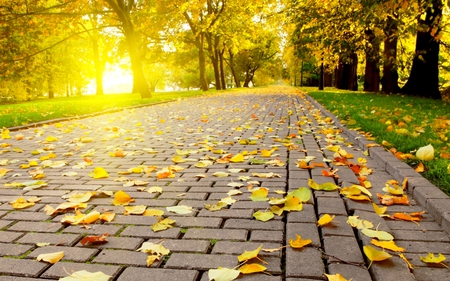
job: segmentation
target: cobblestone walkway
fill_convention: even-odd
[[[325,274],[341,274],[352,281],[383,280],[450,280],[450,270],[440,265],[431,266],[422,262],[419,257],[432,253],[441,253],[450,259],[450,202],[448,197],[410,168],[380,147],[371,147],[365,137],[354,131],[343,130],[333,116],[325,115],[314,102],[303,96],[281,93],[267,94],[223,94],[134,109],[95,117],[52,124],[11,133],[11,139],[2,140],[1,168],[10,170],[0,180],[0,280],[19,281],[58,279],[79,270],[100,271],[111,276],[111,280],[178,280],[189,281],[208,280],[208,269],[220,267],[234,268],[239,264],[237,256],[263,245],[264,249],[284,248],[273,252],[260,251],[260,257],[266,262],[267,274],[259,273],[242,276],[237,280],[280,281],[326,280]],[[382,190],[388,180],[402,181],[407,176],[410,205],[388,206],[387,213],[427,211],[418,223],[382,218],[375,213],[371,202],[350,200],[341,196],[338,191],[312,191],[313,195],[300,212],[287,212],[266,222],[255,220],[252,215],[259,210],[270,210],[268,201],[251,201],[248,186],[268,188],[270,197],[285,197],[278,191],[290,192],[307,186],[310,178],[319,184],[333,182],[342,187],[360,183],[350,166],[337,166],[322,159],[334,159],[334,152],[326,149],[329,141],[345,140],[340,145],[345,151],[354,155],[354,163],[360,157],[367,160],[366,166],[373,171],[366,177],[371,183],[372,200],[380,206],[376,193],[385,194]],[[129,205],[141,205],[165,211],[164,216],[176,221],[171,229],[155,232],[150,228],[158,219],[152,216],[124,215],[124,207],[112,205],[113,198],[91,198],[86,209],[80,209],[83,213],[112,211],[117,214],[111,222],[98,221],[85,227],[60,223],[65,214],[47,215],[43,208],[48,204],[54,208],[67,201],[62,197],[79,191],[116,191],[123,190],[136,200]],[[386,231],[393,235],[398,246],[405,248],[404,256],[415,266],[412,271],[397,253],[389,251],[394,257],[381,262],[374,262],[370,268],[361,248],[372,240],[346,222],[350,215],[373,222],[374,228]],[[148,254],[136,251],[146,241],[157,243],[163,239],[164,246],[172,253],[147,268],[146,261]],[[29,190],[8,185],[33,181],[29,172],[46,164],[53,167],[44,168],[46,186]],[[244,194],[231,196],[236,202],[221,210],[213,212],[205,209],[204,204],[217,204],[232,189],[239,189]],[[185,162],[175,164],[185,169],[173,171],[174,177],[157,179],[157,172],[174,164],[173,157],[179,155]],[[16,210],[8,203],[22,196],[26,199],[36,196],[41,200],[29,208]],[[56,264],[35,261],[39,254],[64,251],[64,258]],[[101,235],[108,232],[108,243],[83,246],[80,242],[85,235]],[[313,242],[300,250],[289,247],[289,239],[296,239],[296,234]],[[326,166],[304,169],[298,167],[299,160],[314,156],[313,160]],[[191,206],[194,212],[183,215],[167,212],[166,206]],[[139,166],[156,166],[155,171],[122,175],[117,174]],[[103,167],[109,174],[108,178],[94,179],[88,175],[96,167]],[[324,214],[336,215],[329,225],[317,227],[317,220]],[[124,179],[119,177],[150,182],[145,186],[124,186]],[[229,163],[226,154],[245,154],[243,163]],[[329,170],[327,166],[338,169],[339,179],[323,176],[322,170]],[[147,189],[155,186],[162,187],[162,193],[148,193]],[[276,166],[263,162],[276,159],[286,164]],[[211,161],[206,167],[195,167],[199,160]],[[275,149],[270,157],[262,157],[261,151]],[[38,167],[19,168],[30,163],[35,158]],[[72,168],[88,163],[90,158],[93,164],[82,169]],[[57,156],[46,161],[38,158],[51,154]],[[125,157],[112,157],[110,153],[120,156],[117,150],[123,150]],[[13,139],[19,133],[25,135],[23,140]],[[45,242],[51,244],[41,248],[35,244]],[[257,177],[261,174],[273,173],[271,177]],[[71,172],[77,172],[76,176],[62,176]]]

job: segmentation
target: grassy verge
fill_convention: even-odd
[[[58,118],[79,116],[103,111],[108,109],[121,108],[132,106],[150,104],[164,101],[168,101],[195,96],[204,95],[205,93],[201,91],[181,91],[179,92],[154,93],[152,98],[142,99],[139,94],[121,94],[98,96],[87,96],[65,97],[50,99],[45,99],[21,103],[4,105],[0,105],[0,127],[9,127],[29,124],[29,123]]]
[[[376,142],[381,143],[385,140],[392,145],[384,145],[388,150],[414,154],[418,148],[431,144],[435,150],[434,160],[423,163],[426,169],[422,175],[445,192],[450,196],[450,159],[447,159],[450,155],[450,103],[439,101],[401,95],[389,95],[373,93],[343,91],[329,88],[324,91],[317,91],[317,88],[301,88],[339,118],[348,124],[348,127],[372,134]],[[419,164],[419,160],[406,157],[405,161],[413,167]]]

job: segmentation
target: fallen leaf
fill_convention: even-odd
[[[101,236],[87,236],[83,238],[80,242],[82,245],[91,244],[98,244],[107,243],[108,241],[107,236],[108,238],[108,233],[106,233]]]
[[[268,201],[269,199],[267,198],[269,190],[266,188],[263,187],[256,189],[252,191],[252,195],[248,197],[253,201]]]
[[[159,255],[166,255],[170,253],[170,250],[166,248],[160,243],[161,244],[157,244],[150,242],[144,242],[139,249],[135,250],[138,251],[140,251],[146,253],[154,254]]]
[[[318,226],[323,226],[329,223],[334,219],[335,215],[331,216],[328,214],[324,214],[318,221]]]
[[[312,240],[310,239],[306,239],[302,240],[300,235],[296,234],[296,240],[290,239],[289,238],[289,243],[292,248],[303,248],[303,247],[312,243]]]
[[[60,280],[58,281],[87,281],[85,280],[94,281],[108,281],[112,276],[107,275],[102,272],[95,272],[93,273],[83,270],[79,271],[77,271],[72,273],[70,276],[58,279]]]
[[[151,227],[154,232],[165,230],[169,228],[170,228],[174,227],[172,226],[176,221],[169,218],[166,218],[153,224]]]
[[[372,244],[381,248],[391,250],[397,252],[404,252],[405,249],[401,247],[397,246],[393,240],[389,241],[381,241],[374,239],[372,239],[371,242]]]
[[[287,196],[286,199],[285,204],[283,208],[284,211],[300,211],[304,208],[301,207],[303,206],[302,203],[298,197],[294,196]]]
[[[367,236],[372,238],[376,238],[383,241],[389,241],[394,239],[394,237],[389,233],[385,231],[375,230],[370,229],[366,228],[363,228],[361,231],[363,234]]]
[[[256,258],[263,245],[262,243],[257,249],[250,251],[245,250],[242,254],[238,256],[238,261],[241,262],[249,260],[253,258]]]
[[[367,257],[371,262],[369,266],[370,267],[373,261],[382,261],[390,258],[393,256],[388,253],[384,251],[381,251],[376,249],[371,246],[364,246],[363,249],[363,251]]]
[[[358,218],[358,216],[349,216],[347,220],[347,223],[353,227],[356,227],[357,229],[372,228],[373,226],[372,222]]]
[[[434,149],[432,145],[430,143],[429,145],[422,147],[419,148],[416,153],[416,157],[420,160],[425,161],[429,161],[434,159]]]
[[[219,267],[218,269],[210,269],[208,272],[208,276],[209,280],[220,281],[230,281],[234,280],[239,276],[241,272],[238,270],[226,268]]]
[[[92,178],[97,179],[104,178],[108,178],[109,176],[109,175],[104,168],[100,167],[96,167],[93,171],[94,172],[89,173],[89,176]]]
[[[441,263],[446,260],[446,258],[443,254],[439,253],[436,255],[433,253],[427,253],[429,254],[425,257],[420,256],[420,260],[423,262],[428,263]]]
[[[404,260],[407,265],[409,269],[414,269],[414,267],[405,256],[401,253],[400,252],[399,257],[403,260]]]
[[[421,173],[425,171],[425,167],[421,161],[414,169],[416,172]]]
[[[293,196],[297,197],[300,201],[301,202],[308,202],[310,199],[312,194],[310,189],[306,187],[301,187],[298,189],[288,193],[286,197]]]
[[[378,214],[380,216],[390,216],[386,214],[385,213],[387,208],[386,206],[384,207],[379,207],[377,204],[373,203],[372,204],[372,205],[376,214]]]
[[[37,261],[44,261],[54,264],[60,261],[64,256],[64,251],[60,251],[62,252],[58,252],[43,254],[41,254],[37,256]]]
[[[120,190],[115,193],[113,203],[115,206],[122,205],[128,205],[129,203],[134,201],[127,193],[121,190]]]
[[[187,214],[192,213],[192,207],[187,206],[183,205],[179,205],[181,206],[174,206],[166,207],[167,211],[178,214]]]
[[[164,215],[164,211],[163,210],[153,209],[146,209],[144,213],[141,215],[146,216],[156,216],[160,217],[160,216]]]
[[[231,174],[229,174],[225,172],[219,172],[221,171],[213,173],[213,176],[218,177],[227,177]]]
[[[205,209],[206,209],[213,212],[214,211],[218,211],[228,206],[228,204],[224,202],[220,201],[218,203],[214,204],[206,204],[204,205]]]
[[[147,207],[148,206],[142,205],[138,205],[134,206],[125,206],[124,208],[125,210],[124,215],[142,215],[145,211]]]
[[[11,204],[14,209],[22,209],[30,207],[35,205],[35,202],[31,202],[26,199],[22,198],[24,197],[20,197],[14,201],[9,202],[9,204]]]
[[[104,221],[111,222],[115,217],[115,213],[111,212],[104,212],[104,213],[100,215],[100,219]]]
[[[328,280],[329,281],[349,281],[340,274],[338,273],[333,275],[327,274],[325,274]]]
[[[258,272],[262,272],[267,269],[267,268],[259,264],[253,263],[251,264],[245,264],[239,268],[239,271],[244,274],[249,274]]]
[[[272,219],[274,216],[274,214],[272,212],[268,211],[269,212],[264,212],[260,210],[253,214],[253,218],[254,216],[257,220],[265,222]]]
[[[246,161],[244,160],[244,156],[241,154],[239,153],[237,154],[231,158],[230,159],[229,161],[233,163],[238,163]]]

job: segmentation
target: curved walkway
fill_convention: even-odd
[[[57,123],[10,133],[12,138],[3,140],[0,160],[6,172],[0,181],[0,221],[0,280],[19,281],[58,279],[79,270],[100,271],[111,276],[111,280],[163,280],[208,281],[208,269],[222,267],[234,268],[239,264],[237,257],[245,251],[252,251],[263,245],[259,256],[266,262],[267,272],[241,276],[238,280],[281,281],[327,280],[324,274],[340,274],[351,280],[450,280],[450,270],[442,266],[423,263],[420,258],[430,252],[450,257],[450,199],[409,167],[355,131],[349,131],[310,98],[281,87],[262,94],[220,94],[130,110],[83,119]],[[380,217],[374,211],[371,202],[351,200],[334,191],[311,190],[313,195],[300,211],[285,212],[266,222],[255,220],[252,215],[258,210],[269,211],[269,201],[254,201],[249,197],[258,186],[268,189],[269,197],[284,198],[283,192],[291,192],[308,185],[310,178],[317,184],[332,183],[345,187],[360,183],[358,177],[365,174],[371,185],[371,200],[381,206],[377,193],[383,194],[387,180],[408,181],[409,205],[393,205],[386,208],[388,214],[426,211],[417,223]],[[100,190],[117,192],[122,189],[134,199],[130,206],[142,205],[165,211],[164,217],[175,221],[170,229],[155,232],[150,227],[159,220],[153,216],[124,214],[124,206],[115,206],[107,193],[90,199],[82,213],[113,212],[117,215],[111,222],[99,220],[84,226],[59,222],[68,214],[46,212],[46,204],[54,208],[67,201],[69,194]],[[370,265],[362,250],[363,246],[371,245],[371,239],[346,222],[350,215],[372,222],[373,228],[393,234],[397,245],[404,248],[404,256],[413,265],[412,270],[397,252],[388,251],[393,257]],[[172,252],[146,267],[147,254],[137,250],[147,241],[161,244]],[[232,188],[243,193],[229,197],[236,200],[220,211],[208,211],[204,204],[217,204]],[[29,208],[16,210],[8,203],[22,196],[27,199],[37,196],[41,200]],[[53,264],[35,261],[39,254],[64,251],[63,261]],[[83,246],[80,242],[85,235],[102,235],[108,233],[108,243]],[[313,242],[300,250],[289,247],[289,239],[295,240],[297,234]],[[354,155],[344,164],[334,161],[338,144],[344,152]],[[170,213],[165,207],[184,206],[192,207],[192,212],[185,214]],[[39,175],[42,165],[44,186],[36,189],[29,172]],[[95,179],[89,175],[96,167],[102,167],[110,175],[106,178]],[[324,214],[335,215],[331,223],[318,227],[317,222]],[[348,161],[356,165],[358,158],[366,173],[357,174]],[[338,178],[324,176],[322,170],[329,171],[329,167],[337,170]],[[243,161],[231,161],[229,156],[244,155]],[[300,158],[312,168],[299,168]],[[160,187],[163,192],[148,192],[149,187]],[[19,133],[25,135],[22,140],[13,139]],[[50,243],[42,248],[36,243]],[[14,183],[32,185],[27,188]]]

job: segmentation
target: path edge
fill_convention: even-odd
[[[450,234],[450,197],[404,162],[400,160],[381,146],[369,147],[369,144],[377,144],[376,142],[368,140],[365,136],[359,134],[357,131],[348,129],[337,117],[306,93],[302,92],[302,95],[325,115],[334,121],[334,125],[341,129],[349,136],[353,137],[355,141],[354,145],[357,145],[361,149],[369,151],[369,156],[380,164],[397,181],[402,182],[406,177],[408,181],[407,189],[409,194],[423,207],[448,234]]]

